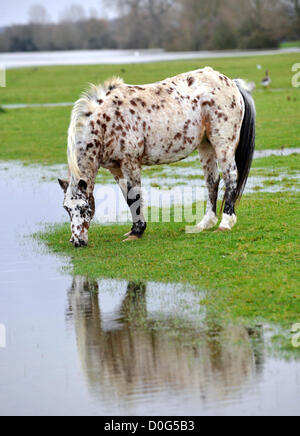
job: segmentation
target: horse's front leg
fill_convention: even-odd
[[[141,185],[141,168],[138,162],[123,162],[120,168],[119,173],[115,178],[119,185],[131,212],[133,223],[131,231],[125,235],[127,241],[131,241],[141,239],[147,227],[147,224],[143,214],[143,203]]]

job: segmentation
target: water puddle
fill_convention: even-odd
[[[200,163],[199,167],[185,168],[180,167],[164,166],[162,170],[157,173],[143,177],[143,186],[144,208],[146,212],[149,206],[153,210],[152,217],[156,216],[159,208],[169,208],[174,205],[181,208],[189,216],[192,203],[199,202],[197,220],[201,221],[205,208],[204,203],[207,199],[207,191]],[[46,166],[34,165],[24,165],[20,163],[0,163],[0,175],[4,176],[4,180],[15,180],[19,187],[22,186],[22,193],[30,199],[24,207],[29,208],[34,212],[37,204],[42,204],[43,200],[34,198],[37,185],[42,193],[50,195],[51,210],[45,209],[43,217],[45,222],[57,222],[56,217],[67,219],[60,205],[64,199],[57,182],[57,177],[64,178],[67,173],[67,167],[63,165]],[[95,222],[100,224],[125,223],[131,220],[130,212],[119,188],[107,171],[102,170],[98,175],[95,189],[96,209]],[[300,191],[300,171],[293,171],[292,176],[284,173],[279,174],[268,170],[271,175],[261,175],[256,173],[250,176],[246,187],[245,194],[251,194],[259,192],[266,192],[273,193],[287,191],[296,193]],[[224,192],[224,184],[221,180],[219,199],[223,198]],[[26,200],[22,196],[21,205]],[[6,188],[3,195],[7,192]],[[37,209],[37,213],[41,212]]]
[[[83,374],[90,393],[98,403],[105,404],[114,410],[117,403],[118,413],[143,414],[146,409],[148,414],[224,414],[299,413],[300,377],[300,362],[289,362],[269,356],[267,351],[269,328],[261,325],[251,328],[240,325],[221,325],[201,309],[201,294],[191,288],[169,284],[123,282],[103,280],[95,281],[80,277],[75,277],[68,293],[69,304],[67,313],[68,325],[76,331],[78,354]],[[289,369],[296,371],[289,377]],[[282,385],[283,378],[288,385]]]
[[[274,156],[281,156],[285,157],[286,156],[290,156],[294,154],[300,154],[300,148],[283,148],[279,150],[256,150],[254,155],[254,159],[258,159],[263,158]]]
[[[269,351],[271,331],[268,326],[260,325],[250,328],[245,325],[223,324],[212,318],[201,307],[202,293],[192,288],[170,284],[131,282],[108,280],[91,280],[85,277],[73,277],[65,288],[60,281],[45,292],[33,285],[31,290],[17,296],[11,289],[9,298],[0,293],[1,307],[5,309],[9,335],[7,348],[0,350],[0,397],[1,403],[0,414],[12,414],[125,415],[262,415],[299,415],[300,361],[273,356]],[[22,305],[22,310],[18,310],[17,305]]]
[[[74,102],[64,102],[60,103],[54,103],[34,104],[16,104],[2,105],[1,107],[6,110],[19,109],[38,108],[47,108],[66,107],[72,107],[74,104]]]
[[[0,164],[0,187],[2,204],[0,234],[0,324],[6,328],[6,348],[0,347],[0,415],[162,415],[299,414],[300,382],[300,361],[270,352],[272,332],[268,326],[262,325],[251,328],[245,325],[222,324],[201,304],[206,291],[179,284],[141,283],[109,280],[91,280],[85,277],[71,277],[62,273],[62,267],[69,264],[69,260],[48,253],[27,236],[40,229],[45,223],[62,222],[66,219],[64,211],[58,206],[62,201],[62,194],[56,182],[40,181],[44,174],[37,168]]]

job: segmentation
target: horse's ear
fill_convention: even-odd
[[[80,180],[78,184],[79,189],[84,192],[86,191],[88,186],[86,181],[82,180]]]
[[[69,186],[69,182],[59,179],[58,180],[58,181],[61,187],[64,192],[65,193],[66,193]]]

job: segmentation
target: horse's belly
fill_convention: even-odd
[[[198,130],[186,135],[178,133],[172,134],[158,140],[147,140],[145,144],[145,151],[142,160],[142,165],[155,165],[175,163],[184,159],[191,155],[199,146],[201,141],[200,135]]]
[[[169,150],[163,150],[162,147],[154,147],[151,152],[144,156],[142,162],[145,165],[155,165],[175,163],[180,161],[190,156],[193,152],[197,148],[199,144],[195,144],[187,146],[184,145],[180,145],[176,148]]]

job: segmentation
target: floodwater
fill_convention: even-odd
[[[175,167],[168,165],[162,166],[163,171],[150,176],[143,175],[143,194],[145,215],[148,207],[152,208],[151,220],[159,219],[158,208],[168,209],[171,205],[180,206],[177,211],[180,216],[180,207],[183,212],[187,211],[185,218],[196,219],[194,215],[189,214],[191,203],[198,202],[197,215],[199,222],[203,217],[205,210],[205,202],[207,198],[207,190],[205,184],[203,172],[198,155],[188,158],[185,162],[197,162],[197,167]],[[26,180],[28,184],[28,191],[34,186],[44,187],[44,192],[56,192],[51,210],[47,215],[47,209],[39,221],[42,223],[47,222],[51,223],[60,221],[66,216],[61,207],[57,207],[63,202],[61,192],[56,185],[57,178],[65,178],[67,174],[67,165],[57,165],[42,167],[33,164],[25,166],[21,163],[0,163],[0,171],[10,180],[20,180],[20,185],[24,185]],[[106,170],[102,170],[97,177],[97,183],[94,192],[97,206],[94,221],[99,224],[126,223],[131,219],[130,211],[118,187],[112,177],[106,178],[109,174]],[[300,171],[293,171],[292,176],[284,173],[279,175],[276,171],[272,175],[272,170],[267,168],[269,174],[267,176],[257,175],[250,177],[246,187],[245,194],[252,194],[258,192],[268,192],[273,193],[287,191],[298,193],[300,189]],[[287,156],[300,153],[300,148],[293,149],[256,151],[255,159],[271,156]],[[221,180],[219,198],[222,199],[224,184]],[[42,200],[38,199],[35,204],[41,204]],[[39,209],[36,216],[40,216]]]
[[[12,68],[33,67],[61,65],[90,65],[113,64],[130,64],[179,60],[219,58],[249,56],[262,56],[281,53],[300,53],[300,48],[286,48],[288,49],[272,50],[229,51],[208,51],[186,52],[166,52],[160,49],[146,50],[93,50],[49,52],[11,53],[4,53],[0,54],[0,64],[5,65],[8,69]]]
[[[300,362],[292,358],[286,360],[278,353],[270,351],[273,327],[262,325],[250,328],[246,325],[222,325],[200,304],[207,292],[183,285],[109,280],[92,280],[86,277],[73,277],[62,273],[62,267],[71,261],[49,253],[27,235],[43,228],[45,223],[61,222],[66,217],[61,205],[63,195],[56,183],[42,180],[41,170],[1,163],[0,168],[1,211],[0,282],[0,324],[6,327],[6,348],[0,348],[0,415],[229,415],[233,414],[242,415],[300,415]]]

